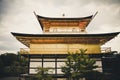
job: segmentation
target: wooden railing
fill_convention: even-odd
[[[111,47],[101,47],[101,52],[104,52],[102,53],[107,52],[111,52]]]
[[[67,53],[69,50],[66,49],[62,48],[64,49],[60,48],[60,49],[55,50],[57,49],[54,49],[50,50],[52,49],[43,50],[45,49],[41,50],[37,49],[36,51],[35,48],[33,52],[32,50],[31,52],[35,53],[38,52],[42,52],[46,53],[53,52],[58,53],[56,52],[61,53]],[[21,48],[20,51],[21,54],[29,54],[30,53],[30,50],[29,48]],[[101,47],[101,53],[111,52],[111,47]],[[72,48],[74,49],[70,49],[70,52],[71,51],[80,50],[76,48]]]
[[[30,49],[28,48],[20,48],[20,53],[23,54],[29,54],[30,53]]]

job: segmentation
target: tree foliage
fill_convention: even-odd
[[[88,76],[89,73],[97,72],[93,69],[95,69],[99,66],[95,65],[96,61],[92,59],[87,55],[85,55],[85,53],[87,50],[80,49],[80,52],[70,53],[69,51],[69,55],[67,57],[67,61],[65,62],[65,66],[62,67],[62,71],[67,77],[68,75],[69,80],[73,79],[74,80],[79,80],[80,78],[84,78]]]
[[[48,68],[37,67],[36,72],[38,73],[36,75],[32,77],[32,80],[52,80],[52,78],[49,74],[49,71],[51,73],[50,69]]]
[[[7,76],[17,76],[22,73],[25,73],[27,68],[26,63],[27,65],[27,59],[23,57],[18,54],[10,53],[6,53],[1,55],[0,56],[0,77],[4,76],[2,77]]]

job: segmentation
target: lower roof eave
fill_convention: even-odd
[[[18,40],[22,43],[28,47],[29,47],[31,42],[34,43],[38,43],[40,44],[45,43],[49,44],[54,43],[58,44],[59,43],[83,43],[92,44],[90,43],[95,44],[101,44],[101,45],[105,43],[113,38],[119,34],[120,32],[109,33],[99,34],[29,34],[17,33],[13,33],[12,31],[12,35],[16,37],[17,41]]]
[[[15,36],[19,36],[23,37],[21,36],[28,37],[72,37],[70,36],[77,37],[88,37],[92,36],[92,37],[105,36],[115,36],[119,34],[120,32],[107,33],[93,34],[31,34],[19,33],[12,32],[10,33]]]

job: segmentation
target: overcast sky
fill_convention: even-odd
[[[87,32],[90,33],[100,33],[119,32],[120,30],[120,0],[0,0],[0,55],[1,53],[10,52],[15,52],[19,51],[20,48],[26,48],[25,46],[18,41],[12,36],[10,32],[27,33],[41,34],[42,32],[41,28],[33,12],[34,11],[38,14],[42,16],[53,17],[62,17],[63,12],[65,15],[65,17],[82,17],[91,15],[98,11],[98,13],[94,19],[92,21],[87,28]],[[111,46],[112,48],[112,50],[116,50],[116,51],[120,52],[120,33],[118,36],[105,44],[104,46]]]

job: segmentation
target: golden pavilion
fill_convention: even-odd
[[[87,50],[86,54],[91,55],[93,55],[94,58],[98,58],[97,54],[98,55],[100,56],[104,54],[114,53],[114,51],[112,51],[110,47],[108,47],[102,48],[101,46],[117,36],[120,32],[107,33],[97,34],[88,34],[86,31],[86,29],[89,24],[95,16],[96,15],[92,15],[85,17],[67,18],[63,17],[61,18],[45,17],[38,15],[35,12],[35,15],[40,25],[43,32],[43,34],[34,34],[16,33],[12,32],[12,35],[19,41],[23,44],[29,48],[27,50],[22,48],[21,47],[20,54],[29,58],[28,69],[28,74],[33,74],[37,73],[35,71],[36,67],[40,66],[43,67],[50,67],[54,70],[53,73],[50,73],[56,78],[63,78],[61,70],[61,65],[64,65],[65,60],[68,53],[69,52],[74,52],[82,48],[83,49],[87,49]],[[101,63],[99,62],[97,63],[101,65]]]

